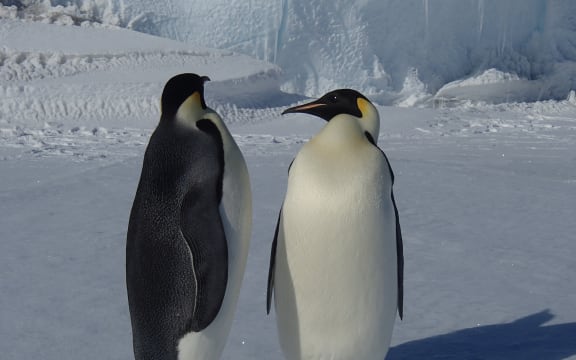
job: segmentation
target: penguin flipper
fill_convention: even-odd
[[[276,255],[277,241],[279,229],[280,222],[282,213],[282,210],[280,210],[276,226],[274,237],[272,244],[270,260],[268,279],[267,294],[267,314],[271,313],[270,312],[273,293],[274,283],[275,265]]]
[[[403,240],[402,239],[401,229],[399,220],[399,216],[394,196],[393,191],[391,193],[391,197],[394,208],[396,223],[396,236],[397,258],[397,270],[398,292],[398,312],[401,320],[403,318],[403,306],[404,288],[403,284],[404,272]]]
[[[207,210],[205,205],[209,203],[204,192],[199,189],[190,191],[185,197],[182,204],[180,227],[185,241],[189,246],[193,270],[193,279],[195,287],[195,295],[192,314],[188,324],[190,330],[198,332],[210,325],[219,312],[224,298],[228,277],[228,249],[224,230],[217,205]],[[196,222],[189,219],[201,219],[206,217],[211,221]]]
[[[184,197],[181,207],[180,229],[189,248],[191,257],[195,295],[192,313],[188,326],[190,330],[198,332],[210,325],[220,311],[226,290],[228,278],[228,247],[224,228],[219,209],[222,197],[222,187],[224,168],[224,153],[221,135],[216,125],[210,120],[202,119],[196,122],[197,127],[211,137],[215,143],[216,159],[219,169],[216,187],[196,186],[192,187]]]
[[[403,243],[399,219],[399,215],[394,196],[393,189],[391,191],[391,198],[394,208],[395,217],[397,258],[397,272],[398,294],[397,300],[400,319],[403,319],[403,311],[404,285],[403,287],[404,268]],[[388,167],[391,178],[392,186],[394,183],[395,177],[389,161],[383,150],[378,147],[374,139],[370,133],[366,131],[365,134],[367,140],[381,152],[385,160]]]

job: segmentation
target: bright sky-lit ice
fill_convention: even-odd
[[[283,89],[292,93],[318,96],[336,87],[351,86],[371,95],[381,103],[411,105],[415,102],[429,101],[431,96],[467,98],[492,102],[527,101],[565,98],[571,88],[576,87],[576,22],[573,15],[576,11],[576,3],[570,0],[553,1],[543,0],[446,0],[440,1],[418,0],[248,0],[170,0],[161,2],[153,0],[19,0],[24,4],[36,4],[20,11],[0,9],[0,16],[33,18],[44,22],[113,25],[186,42],[196,46],[231,50],[279,65],[283,70],[281,80]],[[441,91],[446,84],[453,90],[460,80],[469,79],[466,86],[458,91]],[[489,79],[492,83],[488,92],[475,86]],[[518,77],[509,87],[502,85],[509,77]]]

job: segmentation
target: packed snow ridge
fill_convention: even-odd
[[[63,26],[18,20],[0,19],[0,99],[0,126],[19,126],[44,127],[44,123],[57,123],[72,127],[88,123],[93,126],[122,127],[128,126],[149,128],[154,126],[159,116],[159,95],[166,80],[177,73],[194,71],[211,77],[212,81],[208,83],[208,100],[213,107],[227,114],[235,114],[231,122],[250,122],[255,120],[245,115],[248,111],[235,111],[236,107],[250,108],[266,103],[270,108],[279,97],[285,97],[280,91],[280,71],[277,66],[226,50],[205,49],[176,41],[118,28]]]
[[[435,95],[445,99],[470,99],[490,102],[565,99],[570,91],[576,87],[576,3],[571,1],[513,0],[502,2],[479,0],[431,2],[427,0],[284,0],[271,2],[267,0],[172,0],[160,2],[149,0],[4,0],[3,17],[20,17],[55,23],[80,25],[97,24],[118,26],[182,41],[198,46],[231,50],[276,64],[283,70],[282,89],[294,93],[316,96],[337,87],[354,87],[382,103],[410,106],[431,100]],[[493,82],[487,84],[488,92],[479,88],[485,77],[492,77],[495,72],[501,73],[498,86]],[[466,78],[476,82],[474,86],[470,85]]]

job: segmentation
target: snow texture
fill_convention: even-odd
[[[255,105],[256,101],[272,102],[279,93],[279,70],[276,66],[228,51],[208,50],[153,36],[118,28],[110,29],[89,27],[85,28],[34,23],[15,20],[1,20],[0,25],[0,95],[2,99],[0,106],[0,123],[34,124],[39,125],[56,121],[73,125],[84,125],[78,123],[79,119],[89,120],[93,124],[118,127],[134,123],[138,126],[150,126],[157,121],[153,115],[159,111],[158,95],[166,79],[177,73],[192,71],[210,76],[213,81],[209,83],[208,88],[213,88],[211,100],[216,108],[229,103],[225,97],[233,96],[239,105]],[[217,89],[226,89],[225,93]],[[216,66],[217,72],[212,71]]]
[[[66,17],[40,11],[33,16],[21,13],[32,1],[10,1],[10,12],[0,22],[0,341],[1,359],[132,359],[131,338],[124,274],[124,252],[128,217],[140,172],[145,145],[159,117],[158,99],[165,80],[183,70],[212,77],[206,88],[208,104],[217,109],[230,127],[248,163],[254,194],[254,229],[248,262],[236,318],[222,359],[282,359],[275,328],[275,315],[265,316],[265,294],[270,247],[277,215],[286,188],[287,168],[300,147],[324,125],[323,120],[303,115],[280,116],[282,109],[303,99],[281,92],[283,60],[291,53],[294,66],[310,56],[310,69],[319,69],[314,49],[286,48],[305,39],[285,30],[274,64],[228,50],[213,50],[91,21],[83,26],[64,26]],[[380,106],[381,128],[379,143],[388,156],[396,175],[395,194],[400,214],[405,246],[405,320],[397,322],[388,359],[448,359],[547,360],[576,359],[575,264],[576,241],[576,92],[567,90],[560,101],[513,102],[505,96],[507,86],[520,98],[533,91],[534,80],[519,70],[523,61],[510,59],[510,69],[488,64],[483,71],[466,73],[465,58],[430,69],[440,63],[424,62],[403,76],[378,54],[366,63],[394,93],[400,107]],[[473,14],[484,19],[474,36],[505,36],[491,26],[509,29],[503,49],[518,49],[520,33],[535,21],[532,6],[543,3],[531,0],[512,21],[505,17],[517,2],[465,1],[425,2],[367,0],[354,2],[356,10],[332,25],[357,22],[356,16],[390,17],[405,32],[383,33],[378,41],[395,44],[388,58],[415,60],[417,46],[409,42],[424,23],[431,29],[448,20],[437,11],[451,4],[460,16],[452,34],[444,32],[444,52],[461,45],[462,29]],[[98,1],[69,3],[70,12],[92,4],[102,20],[116,13],[122,27],[182,25],[177,21],[159,21],[159,16],[174,16],[181,3],[169,2],[136,21],[138,4]],[[255,1],[230,3],[228,11],[250,4],[252,11],[279,11],[271,6],[287,7],[286,30],[299,15],[302,29],[313,35],[314,24],[330,25],[326,14],[342,14],[351,7],[343,2],[312,2],[299,14],[292,13],[305,4],[290,0],[263,8]],[[571,2],[547,2],[547,32],[556,32],[569,23]],[[316,87],[302,86],[302,92],[339,84],[342,79],[355,79],[356,68],[348,64]],[[575,39],[567,29],[552,45],[568,54]],[[418,23],[401,24],[411,18],[384,13],[393,9],[423,14]],[[444,87],[442,97],[426,95],[433,83]],[[566,55],[546,54],[565,61],[553,66],[572,66]],[[557,78],[550,86],[564,89],[564,79]],[[351,39],[371,33],[345,31]],[[476,96],[475,102],[454,98],[463,95]],[[444,74],[444,81],[429,77],[431,73]],[[484,102],[487,98],[500,98],[498,105]],[[214,18],[212,30],[218,29],[220,18]],[[280,21],[272,16],[262,21]]]
[[[288,92],[316,96],[336,87],[352,87],[371,95],[381,103],[412,105],[426,101],[437,94],[444,98],[465,99],[493,102],[563,99],[576,84],[576,3],[571,0],[448,0],[432,2],[428,0],[284,0],[277,1],[259,0],[201,0],[139,1],[123,0],[21,0],[19,14],[5,15],[34,18],[66,24],[97,23],[119,26],[187,42],[199,46],[232,50],[276,64],[283,69],[282,88]],[[454,81],[478,76],[493,68],[507,77],[517,78],[509,87],[490,85],[488,91],[466,88],[454,90]],[[452,91],[442,89],[448,83]],[[519,87],[519,81],[526,84]]]

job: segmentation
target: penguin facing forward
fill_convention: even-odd
[[[354,90],[343,89],[330,92],[316,101],[287,109],[283,113],[305,113],[317,116],[327,121],[323,129],[301,148],[290,167],[286,194],[279,216],[272,247],[268,282],[267,309],[269,314],[273,294],[275,306],[280,344],[286,358],[292,360],[314,359],[319,360],[383,360],[387,354],[397,311],[402,319],[403,313],[403,249],[399,218],[392,189],[394,176],[386,155],[378,148],[379,118],[377,110],[366,97]]]
[[[161,118],[149,141],[144,157],[142,172],[131,211],[127,235],[126,256],[126,281],[133,336],[135,360],[175,360],[218,359],[222,353],[231,325],[245,268],[251,230],[252,213],[250,181],[244,158],[220,116],[206,105],[204,98],[204,82],[210,79],[194,74],[181,74],[169,79],[164,88],[161,100]]]

